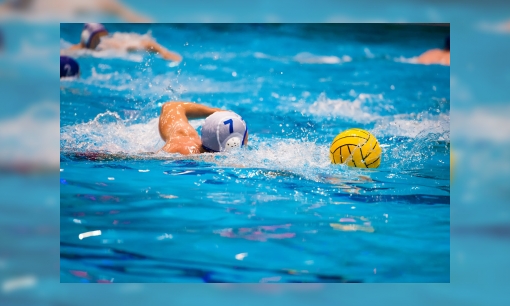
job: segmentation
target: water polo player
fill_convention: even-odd
[[[103,25],[99,23],[86,23],[82,31],[81,36],[80,43],[72,46],[63,53],[69,53],[67,52],[84,49],[97,50],[108,50],[113,49],[131,51],[145,50],[151,52],[158,53],[163,58],[167,60],[178,62],[182,61],[182,57],[178,54],[170,51],[158,44],[154,39],[147,35],[140,35],[132,33],[115,33],[111,36]]]
[[[246,146],[248,141],[248,134],[246,122],[240,116],[233,112],[209,107],[203,105],[190,102],[167,102],[162,107],[159,123],[159,132],[165,143],[162,150],[171,153],[179,153],[185,155],[209,152],[223,152],[234,148]],[[207,117],[202,127],[201,138],[197,132],[190,124],[188,120],[194,119],[204,118]]]

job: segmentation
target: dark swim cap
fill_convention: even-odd
[[[66,56],[60,56],[60,78],[65,77],[74,77],[79,75],[79,66],[77,62],[77,61],[70,57]]]
[[[445,40],[445,44],[444,49],[448,51],[450,51],[450,35],[448,35]]]

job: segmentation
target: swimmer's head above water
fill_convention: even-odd
[[[108,31],[106,29],[102,24],[98,23],[86,23],[82,31],[80,44],[84,47],[90,49],[95,49],[98,45],[100,41],[100,37],[108,35]]]
[[[206,152],[222,152],[241,147],[246,146],[248,141],[248,131],[246,122],[242,118],[242,117],[235,113],[230,111],[220,111],[214,113],[205,119],[205,121],[203,125],[201,134],[202,146]]]

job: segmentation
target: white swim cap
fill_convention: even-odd
[[[92,39],[97,33],[101,32],[106,31],[106,29],[102,24],[98,23],[86,23],[82,31],[81,36],[81,41],[85,47],[90,48],[91,46]]]
[[[247,132],[247,126],[245,121],[240,116],[233,112],[227,111],[214,112],[210,117],[207,117],[202,127],[201,135],[202,145],[206,150],[214,152],[221,152],[243,146]]]

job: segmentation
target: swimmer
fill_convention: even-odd
[[[60,78],[67,77],[79,77],[80,74],[79,65],[73,58],[66,56],[60,56]]]
[[[248,140],[248,133],[245,121],[238,115],[230,111],[226,111],[218,108],[213,108],[190,102],[167,102],[162,107],[161,114],[159,120],[159,131],[161,138],[165,141],[165,145],[160,149],[169,153],[179,153],[183,155],[195,154],[209,152],[222,152],[237,147],[247,146]],[[188,119],[197,119],[207,117],[202,127],[201,138],[189,122]]]
[[[434,49],[427,51],[418,57],[418,61],[419,63],[428,65],[431,64],[438,64],[450,66],[450,37],[449,34],[445,40],[445,45],[443,49]]]
[[[179,54],[171,52],[157,43],[156,41],[149,37],[142,35],[140,40],[126,35],[126,33],[114,33],[113,35],[109,35],[109,33],[103,25],[99,23],[88,23],[84,25],[81,35],[80,43],[72,46],[68,50],[60,53],[69,53],[69,51],[74,51],[84,49],[96,50],[115,49],[122,49],[130,51],[144,50],[160,54],[164,59],[177,62],[182,61],[182,57]]]
[[[116,16],[129,22],[150,22],[149,18],[137,14],[126,6],[115,0],[71,0],[67,1],[57,0],[8,0],[0,4],[0,16],[21,13],[27,14],[36,13],[46,15],[49,17],[56,15],[60,18],[69,16],[74,19],[82,17],[83,13],[102,14],[107,14]]]

